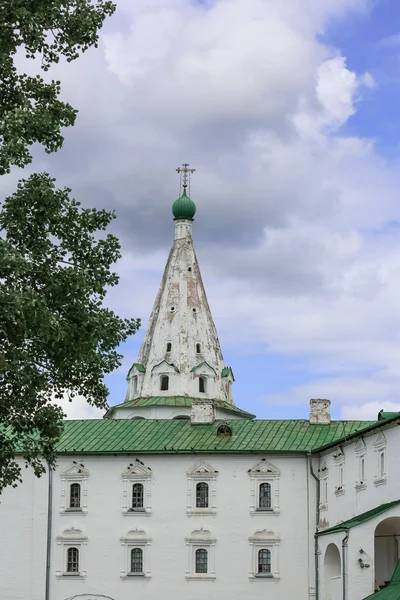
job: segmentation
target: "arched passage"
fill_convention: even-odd
[[[341,584],[341,559],[338,547],[333,542],[327,546],[324,558],[324,600],[340,600],[342,591]]]
[[[375,530],[374,548],[375,556],[374,560],[375,568],[375,585],[380,589],[389,583],[400,556],[399,550],[400,540],[400,517],[390,517],[380,522]]]

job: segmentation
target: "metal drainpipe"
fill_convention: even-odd
[[[316,489],[316,531],[320,518],[320,482],[318,477],[313,470],[312,459],[310,451],[307,455],[309,463],[310,468],[310,472],[313,477],[317,482]],[[319,549],[318,542],[318,536],[314,535],[314,548],[315,570],[315,600],[319,600],[319,566],[318,553]]]
[[[46,559],[46,568],[45,591],[45,600],[50,600],[50,568],[51,546],[52,524],[52,494],[53,490],[52,481],[52,469],[48,463],[49,476],[48,479],[48,503],[47,526],[47,536]]]
[[[345,529],[346,533],[346,534],[342,541],[342,580],[343,596],[343,600],[346,600],[346,564],[347,554],[346,550],[348,546],[349,533],[349,529]]]

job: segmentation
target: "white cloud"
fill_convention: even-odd
[[[103,418],[105,411],[96,407],[90,405],[86,402],[85,398],[81,396],[77,396],[70,402],[66,394],[62,400],[55,400],[55,403],[62,408],[65,414],[67,419],[99,419]]]

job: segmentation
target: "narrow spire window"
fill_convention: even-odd
[[[162,376],[161,379],[161,391],[168,391],[169,387],[169,376]]]
[[[259,489],[259,508],[268,509],[272,508],[271,507],[271,485],[268,483],[261,483]]]
[[[78,548],[73,547],[69,547],[67,551],[67,573],[73,573],[78,574],[79,572],[79,552]]]
[[[207,573],[208,571],[208,554],[207,550],[203,549],[197,549],[195,553],[195,572],[198,573]]]
[[[196,353],[199,354],[201,353],[201,345],[202,344],[198,343],[196,345]]]
[[[134,509],[143,508],[144,504],[144,488],[143,484],[139,483],[135,483],[132,487],[132,508]]]
[[[169,342],[167,343],[167,347],[166,351],[168,352],[171,352],[172,348],[172,346],[171,342]]]
[[[209,502],[209,488],[208,484],[204,482],[201,482],[196,485],[196,508],[208,508]]]
[[[81,487],[79,483],[73,483],[70,487],[70,508],[80,508],[81,506]]]
[[[131,559],[130,572],[133,573],[143,573],[143,550],[140,548],[133,548],[131,551]]]
[[[206,379],[203,377],[199,377],[199,392],[201,393],[205,393],[206,391]]]

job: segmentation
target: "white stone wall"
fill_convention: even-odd
[[[78,594],[103,594],[117,600],[130,600],[143,594],[150,600],[159,600],[161,593],[166,599],[180,597],[202,600],[208,595],[219,600],[271,598],[271,600],[294,597],[306,600],[313,583],[307,549],[312,546],[313,526],[307,517],[310,501],[306,459],[302,457],[265,456],[280,472],[278,486],[274,488],[274,504],[278,501],[279,513],[250,513],[252,481],[248,473],[263,456],[167,455],[138,457],[152,472],[146,503],[150,508],[148,513],[123,514],[123,474],[130,463],[136,465],[136,456],[60,456],[58,470],[54,475],[52,552],[51,557],[51,600],[64,600]],[[0,530],[7,533],[1,551],[0,597],[9,600],[44,600],[47,476],[37,482],[27,469],[24,485],[3,495],[0,513]],[[186,581],[190,549],[185,540],[202,527],[215,539],[215,581]],[[219,473],[214,474],[215,490],[212,500],[215,512],[203,515],[192,514],[188,509],[190,484],[186,472],[203,458]],[[279,570],[279,579],[250,579],[252,550],[249,537],[262,530],[278,538],[279,565],[273,564],[273,571]],[[87,487],[87,515],[63,513],[61,473],[71,466],[74,459],[89,471]],[[121,541],[134,527],[145,532],[150,541],[148,559],[149,578],[134,577],[120,578],[123,567],[123,548]],[[84,545],[81,568],[87,572],[86,578],[56,577],[56,570],[59,566],[61,546],[55,540],[64,530],[81,530],[88,543]]]
[[[137,417],[142,417],[148,419],[173,419],[180,416],[185,416],[190,417],[191,413],[191,407],[184,406],[180,407],[176,406],[161,406],[145,407],[124,407],[116,408],[112,417],[114,419],[131,419]],[[232,413],[216,407],[216,419],[221,420],[244,419],[239,413]]]

